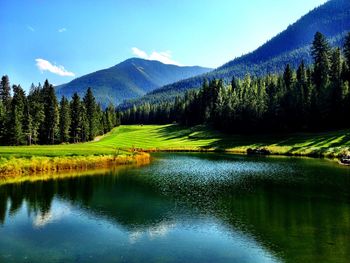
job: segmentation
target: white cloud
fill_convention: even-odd
[[[36,215],[33,219],[33,225],[36,229],[37,228],[45,227],[46,225],[56,221],[56,222],[68,216],[72,213],[71,210],[72,210],[70,206],[61,204],[63,205],[61,205],[57,206],[53,211],[50,211],[46,213],[41,213]]]
[[[33,32],[35,32],[35,30],[32,26],[28,25],[27,24],[27,29]]]
[[[135,47],[132,48],[132,53],[137,56],[144,59],[148,59],[148,57],[147,53]]]
[[[57,32],[62,33],[67,31],[67,29],[65,28],[61,28],[57,30],[59,31]]]
[[[172,64],[180,66],[182,65],[178,62],[172,59],[172,56],[171,51],[164,51],[160,52],[154,51],[149,55],[144,51],[138,48],[134,47],[132,49],[132,53],[137,56],[143,59],[152,60],[156,60],[161,62],[165,64]]]
[[[34,61],[36,61],[36,65],[41,72],[46,71],[56,74],[60,76],[68,76],[73,77],[76,75],[72,72],[70,72],[66,70],[63,66],[59,65],[55,65],[48,61],[40,58],[39,58]]]

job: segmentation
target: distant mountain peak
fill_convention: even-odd
[[[195,66],[197,67],[184,67],[173,65],[163,64],[162,62],[133,57],[122,62],[110,68],[101,70],[79,77],[68,83],[56,87],[57,96],[65,96],[69,98],[76,92],[82,97],[88,87],[92,87],[95,96],[102,105],[107,105],[111,102],[116,105],[127,99],[137,98],[155,89],[168,84],[197,75],[205,73],[212,69]]]

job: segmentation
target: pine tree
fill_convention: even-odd
[[[296,73],[297,79],[297,88],[296,92],[298,93],[297,98],[298,96],[298,104],[297,106],[299,109],[298,113],[300,121],[301,126],[305,126],[307,122],[309,108],[311,91],[310,88],[311,88],[308,84],[307,70],[306,69],[304,61],[302,61],[297,70],[297,75]]]
[[[93,89],[89,88],[88,89],[85,96],[83,100],[84,102],[86,112],[87,126],[87,139],[92,141],[95,137],[97,133],[97,129],[96,110],[96,105],[95,98],[93,95],[92,90]]]
[[[79,95],[76,93],[74,93],[70,105],[71,119],[70,136],[73,142],[75,143],[80,141],[81,135],[81,128],[82,124],[81,115],[81,101]]]
[[[4,143],[5,135],[4,131],[5,133],[5,128],[6,118],[5,120],[6,113],[5,109],[3,105],[3,103],[0,99],[0,145],[3,145]]]
[[[23,124],[24,120],[25,99],[26,99],[24,90],[19,86],[15,85],[12,87],[14,93],[13,98],[11,102],[11,107],[8,126],[9,127],[9,131],[7,135],[9,143],[13,145],[21,145],[25,143],[25,137]]]
[[[334,48],[336,49],[332,50],[331,57],[331,61],[330,78],[331,82],[336,85],[340,85],[342,78],[341,80],[342,68],[342,64],[341,53],[340,48]]]
[[[231,84],[232,90],[236,90],[238,88],[238,84],[237,80],[233,75],[231,82]]]
[[[290,66],[290,64],[287,64],[287,65],[284,72],[283,77],[287,90],[289,90],[290,89],[293,82],[293,72]]]
[[[30,114],[32,122],[32,143],[36,144],[39,143],[40,133],[40,128],[44,128],[42,126],[45,116],[44,110],[43,95],[42,88],[40,84],[37,87],[32,84],[28,97],[28,101]]]
[[[81,107],[80,111],[81,117],[81,132],[80,141],[84,142],[88,141],[89,125],[89,121],[87,117],[87,111],[84,103],[81,103]]]
[[[341,123],[343,103],[344,97],[343,85],[342,80],[342,65],[340,49],[338,48],[337,48],[332,51],[331,60],[331,68],[330,72],[331,88],[330,96],[329,98],[331,106],[332,121],[334,124],[338,125]]]
[[[311,53],[314,60],[314,81],[317,88],[321,91],[321,89],[326,87],[328,83],[330,67],[330,63],[329,59],[330,55],[330,48],[329,44],[327,40],[323,34],[319,32],[318,31],[315,35],[314,40],[312,46]]]
[[[116,125],[117,120],[116,119],[115,109],[113,105],[114,104],[110,104],[105,110],[105,132],[112,130]],[[135,115],[137,114],[137,110],[135,105]],[[139,121],[137,117],[135,119],[135,123]]]
[[[314,82],[316,91],[314,92],[315,98],[314,96],[315,109],[313,115],[314,121],[320,125],[318,126],[325,126],[330,118],[331,106],[329,102],[329,88],[330,80],[329,82],[330,66],[330,47],[328,42],[323,34],[317,32],[314,39],[312,49],[312,55],[314,60],[314,64],[313,81]]]
[[[347,70],[345,76],[346,80],[350,82],[350,50],[350,31],[345,38],[344,47],[344,51],[345,61],[347,65]]]
[[[11,107],[11,89],[9,79],[7,75],[6,75],[2,77],[0,84],[0,98],[2,102],[5,109],[5,111],[9,111]]]
[[[45,130],[44,135],[44,143],[49,144],[54,144],[55,142],[55,137],[58,131],[59,117],[58,104],[57,99],[54,88],[51,84],[50,85],[47,79],[44,84],[43,90],[44,98],[44,111],[45,115],[44,122]]]
[[[102,109],[100,105],[96,105],[96,112],[97,128],[97,135],[102,135],[104,133],[103,118],[103,113]]]
[[[59,129],[60,141],[61,143],[65,143],[69,142],[70,138],[70,129],[71,121],[70,112],[70,108],[69,101],[63,96],[60,102],[60,107],[59,114],[60,112],[59,123]]]
[[[350,73],[349,68],[346,62],[347,61],[343,61],[342,66],[342,70],[341,77],[343,81],[347,81],[349,82]]]
[[[28,99],[29,98],[25,98],[24,114],[23,127],[26,139],[28,145],[31,145],[33,141],[33,121],[30,109],[30,105]]]

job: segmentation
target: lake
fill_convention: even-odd
[[[0,262],[338,262],[350,262],[350,169],[327,160],[281,157],[256,157],[221,154],[178,153],[174,154],[154,154],[152,164],[141,167],[128,166],[97,174],[4,185],[0,186]]]

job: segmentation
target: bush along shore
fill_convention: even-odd
[[[46,173],[67,171],[88,170],[92,169],[109,168],[114,166],[134,164],[139,165],[150,163],[150,154],[142,152],[133,152],[135,153],[115,156],[114,155],[84,156],[71,156],[49,157],[40,157],[36,156],[28,158],[18,157],[0,158],[0,179],[12,178],[12,177],[33,175],[37,174]]]

